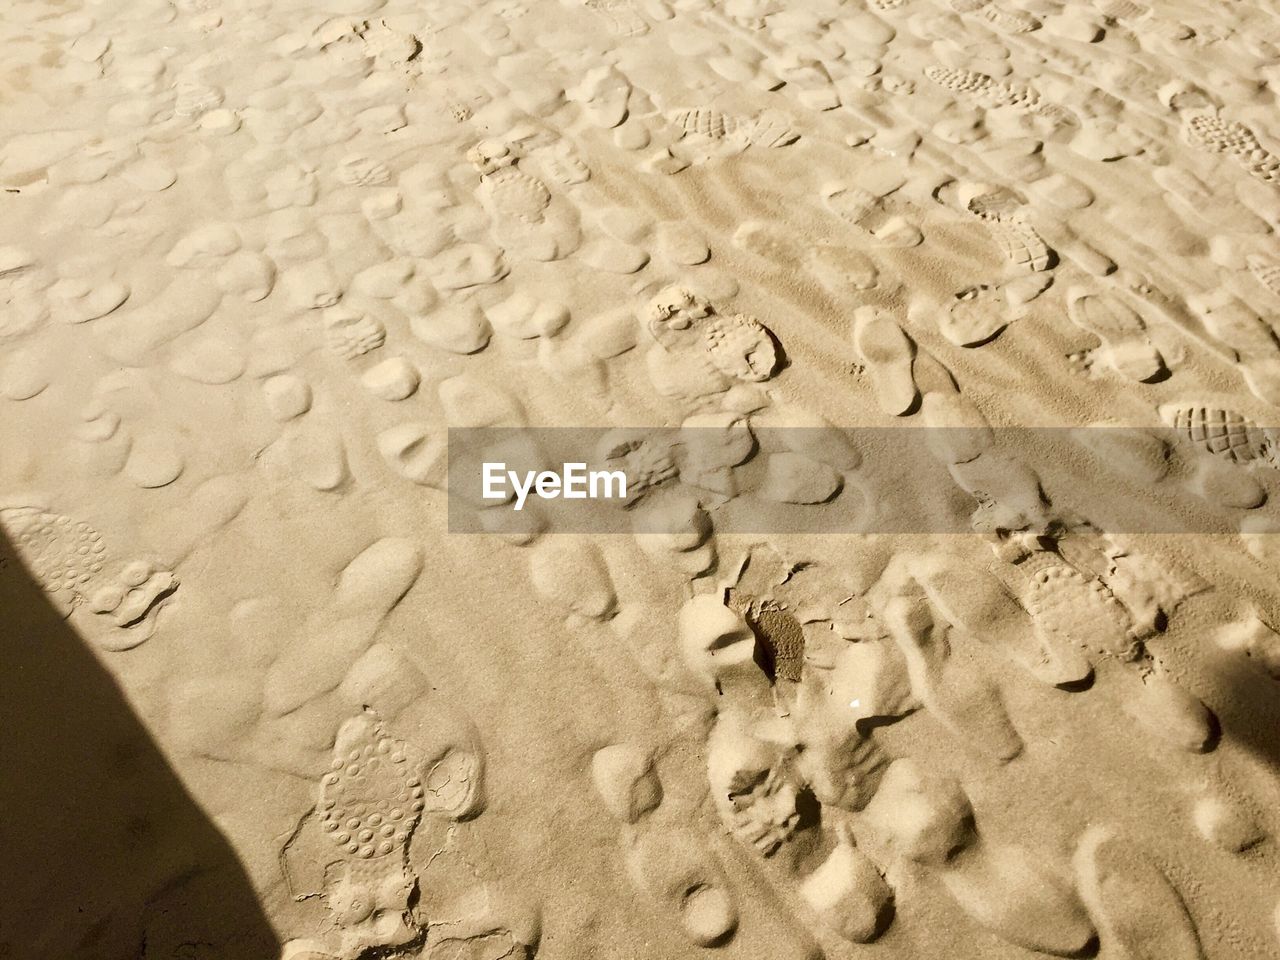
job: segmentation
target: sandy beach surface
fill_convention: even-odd
[[[1280,6],[1200,0],[5,0],[0,28],[0,957],[69,960],[682,960],[686,958],[1256,960],[1280,957],[1280,244]],[[627,476],[626,498],[486,500],[474,492],[485,462],[555,468],[575,459]]]

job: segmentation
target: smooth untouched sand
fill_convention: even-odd
[[[1025,0],[488,0],[8,0],[0,17],[0,683],[0,957],[164,960],[842,958],[1253,960],[1280,956],[1280,546],[1280,337],[1280,129],[1280,11],[1274,3]],[[559,533],[533,503],[513,528],[480,511],[488,535],[447,532],[447,427],[612,427],[602,455],[642,480],[631,496],[634,534]],[[770,502],[821,517],[888,478],[905,501],[963,521],[964,534],[731,533],[729,520]],[[918,464],[837,432],[851,426],[928,428]],[[1198,530],[1157,535],[1114,526],[1119,502]],[[715,441],[676,448],[651,431],[684,425]]]

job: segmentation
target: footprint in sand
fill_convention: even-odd
[[[636,8],[633,0],[578,0],[582,6],[596,14],[608,25],[612,33],[621,37],[637,38],[649,32],[649,24]]]
[[[39,329],[60,306],[59,284],[50,273],[39,266],[37,257],[26,249],[15,246],[0,246],[0,341],[20,338]],[[60,320],[66,315],[58,313]]]
[[[408,422],[387,428],[376,436],[376,447],[389,465],[401,476],[417,484],[444,489],[446,477],[446,443],[443,434],[417,422]]]
[[[1206,793],[1194,802],[1191,813],[1194,825],[1203,838],[1226,852],[1238,855],[1252,849],[1265,840],[1268,836],[1254,812],[1241,799],[1222,792],[1213,791]]]
[[[1189,753],[1207,753],[1216,748],[1220,734],[1220,728],[1216,717],[1201,700],[1161,670],[1156,670],[1140,678],[1140,687],[1126,699],[1125,709],[1151,736],[1171,746]]]
[[[119,280],[109,279],[97,283],[81,278],[65,278],[54,283],[49,292],[52,316],[62,322],[72,324],[83,323],[106,316],[123,305],[128,298],[130,293],[128,285]]]
[[[965,288],[955,294],[945,310],[940,310],[935,314],[940,332],[953,344],[967,348],[974,348],[990,342],[1000,335],[1013,320],[1007,299],[1002,288],[984,284]]]
[[[720,947],[731,941],[739,924],[738,906],[722,868],[702,837],[689,828],[650,821],[635,827],[625,842],[627,871],[632,883],[659,915],[677,925],[680,932],[690,943],[702,947]]]
[[[107,551],[100,533],[87,524],[31,505],[0,509],[0,523],[15,540],[16,546],[51,599],[68,616],[82,606],[95,616],[87,629],[90,639],[106,650],[118,652],[131,649],[150,639],[156,631],[159,611],[176,590],[179,582],[172,572],[142,558],[121,562]]]
[[[345,300],[341,303],[322,309],[321,321],[327,346],[338,357],[345,360],[355,360],[381,347],[385,341],[386,333],[384,324],[374,315],[361,310]]]
[[[649,361],[651,375],[655,375],[655,384],[670,384],[674,390],[712,393],[726,391],[734,381],[761,382],[771,378],[780,362],[780,354],[773,336],[759,321],[749,315],[719,315],[708,301],[682,286],[674,285],[663,289],[651,299],[644,311],[644,323],[656,345]]]
[[[562,536],[547,539],[535,545],[529,559],[531,580],[537,595],[570,624],[608,621],[618,614],[618,601],[616,590],[604,555],[598,546],[587,539]]]
[[[1099,465],[1109,472],[1148,485],[1159,482],[1169,474],[1171,467],[1170,456],[1171,448],[1165,437],[1146,430],[1121,426],[1111,423],[1102,422],[1087,425],[1073,432],[1082,446],[1088,449]]]
[[[238,379],[247,369],[247,355],[241,344],[230,338],[196,334],[181,339],[173,348],[169,365],[170,369],[191,381],[212,385],[226,384]]]
[[[796,763],[808,787],[825,807],[849,811],[861,810],[874,795],[890,758],[876,737],[875,729],[914,713],[921,705],[912,692],[905,661],[894,645],[884,638],[846,644],[828,659],[816,653],[809,661],[815,664],[820,656],[822,665],[806,675],[796,696],[796,724],[802,749]]]
[[[166,432],[149,431],[135,436],[124,469],[125,475],[138,486],[147,489],[159,488],[174,482],[182,473],[185,467],[185,460],[180,450],[176,436]]]
[[[665,568],[679,569],[695,577],[712,571],[718,561],[711,519],[694,497],[678,495],[650,504],[644,504],[633,511],[632,527],[637,544],[655,563]]]
[[[135,303],[135,296],[128,299],[129,308],[117,309],[93,323],[92,329],[106,355],[126,366],[142,366],[152,361],[160,348],[207,321],[219,307],[224,292],[197,271],[185,271],[177,274],[167,286],[149,300]]]
[[[1117,297],[1106,293],[1096,294],[1084,287],[1072,287],[1067,292],[1069,318],[1078,326],[1102,339],[1104,356],[1116,371],[1136,381],[1149,383],[1163,378],[1168,374],[1163,359],[1147,335],[1145,323],[1136,311]]]
[[[1215,113],[1190,113],[1186,118],[1183,129],[1187,140],[1194,145],[1210,152],[1229,155],[1252,176],[1264,182],[1273,184],[1280,181],[1280,159],[1261,144],[1252,129],[1238,121],[1228,122]]]
[[[391,357],[369,368],[361,377],[361,382],[370,393],[377,397],[390,402],[402,401],[413,395],[418,388],[421,378],[417,367],[404,357]]]
[[[940,558],[921,569],[920,582],[937,614],[966,635],[1009,657],[1037,678],[1052,685],[1072,685],[1091,675],[1091,667],[1084,657],[1068,650],[1069,660],[1045,646],[1035,634],[1032,622],[1008,588],[992,570],[972,567],[957,559]],[[992,717],[1003,727],[998,710]],[[1005,741],[1011,748],[1014,741],[1006,736]]]
[[[589,69],[583,76],[581,82],[565,91],[566,98],[579,104],[589,121],[594,125],[603,129],[613,129],[619,127],[629,116],[629,101],[633,92],[632,85],[625,75],[613,65]]]
[[[1256,424],[1238,412],[1213,405],[1184,402],[1164,405],[1159,410],[1161,418],[1172,428],[1177,439],[1183,443],[1231,463],[1243,465],[1259,464],[1273,467],[1277,466],[1275,437],[1271,431]]]
[[[923,395],[921,406],[922,419],[929,431],[925,438],[927,447],[935,458],[949,467],[973,461],[994,448],[995,434],[988,421],[975,404],[956,389],[946,390],[931,390]]]
[[[1073,957],[1086,954],[1096,938],[1095,930],[1065,870],[1046,857],[1021,846],[989,846],[981,843],[975,850],[957,857],[951,869],[942,871],[939,877],[958,905],[975,921],[1002,939],[1026,949],[1060,957]]]
[[[772,856],[796,834],[801,819],[797,801],[805,784],[796,770],[792,752],[786,745],[771,742],[767,736],[754,728],[757,723],[765,727],[769,719],[766,712],[746,710],[730,702],[721,708],[707,741],[708,780],[715,805],[725,829],[737,840],[763,857]]]
[[[263,381],[260,387],[263,399],[272,418],[282,423],[293,419],[307,412],[311,407],[313,397],[309,383],[294,375],[285,373],[272,376]]]
[[[918,226],[911,221],[898,203],[857,186],[835,182],[824,186],[822,193],[827,208],[848,223],[858,228],[864,235],[889,248],[908,248],[917,246],[923,242],[923,235]]]
[[[988,110],[1011,108],[1021,113],[1030,114],[1046,121],[1054,128],[1076,126],[1080,122],[1071,112],[1053,103],[1045,101],[1035,90],[1011,81],[998,80],[984,73],[962,69],[955,69],[932,64],[924,69],[925,76],[935,84],[977,104]]]
[[[426,312],[416,314],[410,318],[410,329],[419,340],[452,354],[467,355],[476,353],[488,347],[493,329],[480,305],[472,300],[452,300],[436,306]]]
[[[798,888],[799,895],[821,926],[848,942],[861,944],[875,941],[888,927],[894,916],[894,892],[873,862],[856,846],[850,830],[840,831],[840,839],[823,862],[803,879]]]
[[[1258,398],[1274,405],[1280,402],[1280,345],[1272,328],[1253,308],[1225,289],[1215,288],[1187,298],[1187,304],[1200,318],[1209,334],[1231,349],[1236,366],[1249,388]]]
[[[875,798],[864,813],[865,822],[895,855],[924,867],[973,920],[1001,939],[1033,951],[1061,957],[1081,956],[1095,939],[1096,933],[1064,869],[1024,847],[992,844],[979,838],[970,801],[958,782],[949,776],[924,772],[916,762],[905,758],[892,763]]]
[[[659,806],[663,795],[661,783],[654,769],[652,757],[633,743],[619,743],[606,746],[594,752],[591,762],[591,778],[598,796],[611,816],[620,823],[633,824]]]
[[[34,347],[11,349],[5,358],[0,361],[0,396],[12,401],[30,400],[42,394],[51,384],[54,372],[54,359],[47,349],[41,350]]]
[[[1249,255],[1246,262],[1250,271],[1257,280],[1261,284],[1276,297],[1280,299],[1280,261],[1257,255]]]
[[[1127,610],[1102,582],[1079,571],[1055,552],[1040,549],[1018,565],[1025,583],[1022,603],[1032,617],[1037,635],[1046,648],[1067,662],[1080,658],[1112,657],[1128,661],[1140,656],[1142,644],[1133,637],[1131,619]]]
[[[812,926],[854,943],[875,940],[892,919],[893,892],[873,863],[855,846],[852,833],[839,827],[838,809],[861,810],[875,791],[886,759],[872,741],[872,728],[915,709],[897,661],[881,658],[890,648],[870,643],[844,646],[831,660],[821,655],[822,673],[799,672],[799,649],[804,640],[799,623],[781,606],[730,591],[729,607],[718,594],[701,595],[687,602],[680,615],[679,635],[687,664],[714,686],[716,718],[706,745],[708,783],[724,829],[775,876],[774,882],[792,885]],[[791,854],[814,843],[818,820],[805,813],[815,799],[823,806],[821,824],[835,823],[835,845],[821,864],[797,868]]]
[[[800,136],[791,129],[789,119],[781,113],[767,111],[754,118],[740,117],[711,106],[690,106],[667,111],[666,120],[679,139],[671,146],[671,152],[682,161],[693,164],[701,164],[712,160],[736,156],[751,146],[777,147],[786,146]]]
[[[375,714],[367,712],[344,722],[337,732],[330,771],[321,777],[316,805],[286,842],[282,855],[287,875],[296,897],[320,894],[327,906],[334,932],[322,940],[293,941],[285,946],[285,956],[351,958],[407,945],[422,934],[412,903],[418,880],[408,864],[408,845],[428,803],[421,775],[422,757],[410,745],[387,734]],[[303,877],[318,870],[323,880],[307,884]]]
[[[266,255],[255,251],[241,250],[228,258],[217,271],[216,280],[225,293],[236,296],[250,303],[256,303],[266,299],[273,291],[277,277],[277,265]]]
[[[339,491],[350,478],[347,449],[340,432],[333,424],[312,417],[286,421],[279,437],[262,450],[259,461],[271,475],[290,481],[300,481],[311,490],[328,493]],[[301,402],[305,397],[294,396],[292,402]]]
[[[679,221],[664,221],[655,227],[658,254],[675,265],[691,266],[703,263],[711,257],[711,250],[705,238],[689,225]]]
[[[892,318],[886,311],[878,307],[868,305],[856,309],[854,316],[854,344],[866,366],[878,404],[885,412],[894,416],[903,416],[912,413],[918,405],[920,397],[912,372],[916,353],[916,344]]]
[[[1001,32],[1009,34],[1020,34],[1029,33],[1041,28],[1042,22],[1030,12],[1014,7],[1006,7],[990,2],[980,4],[971,11],[956,11],[960,12],[974,12],[980,18]],[[959,4],[953,3],[953,8]]]
[[[271,716],[283,716],[339,686],[350,668],[373,642],[379,625],[413,586],[422,570],[423,558],[416,544],[404,539],[383,539],[374,543],[350,561],[337,578],[331,604],[304,633],[287,644],[265,674],[265,707]]]
[[[847,296],[876,287],[880,279],[880,268],[870,257],[850,246],[820,243],[808,247],[805,255],[805,266],[809,273],[830,293],[836,296]]]
[[[1205,955],[1194,923],[1180,895],[1164,874],[1134,843],[1123,838],[1117,830],[1096,825],[1086,831],[1079,841],[1074,859],[1082,897],[1099,931],[1102,950],[1126,960],[1203,960]]]
[[[1010,190],[985,184],[969,184],[958,190],[958,199],[965,210],[984,223],[1007,260],[1018,270],[1034,273],[1050,269],[1056,262],[1056,256],[1030,223],[1026,204]]]
[[[581,232],[576,211],[565,199],[553,195],[544,182],[520,169],[520,158],[511,144],[495,139],[485,139],[471,149],[467,156],[481,178],[477,193],[482,204],[493,220],[495,240],[505,249],[518,256],[537,261],[555,261],[570,255],[581,244]]]
[[[1256,664],[1259,670],[1280,682],[1280,634],[1265,620],[1255,613],[1221,627],[1215,639],[1219,646]],[[1280,530],[1276,530],[1272,522],[1264,521],[1242,526],[1241,536],[1250,552],[1260,559],[1269,559],[1272,544]]]
[[[929,601],[923,597],[900,596],[889,600],[881,617],[904,657],[914,696],[952,733],[981,755],[1000,762],[1008,762],[1022,753],[1023,741],[1008,716],[998,687],[972,669],[967,669],[952,657],[947,624],[939,621]]]

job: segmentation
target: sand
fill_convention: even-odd
[[[1280,957],[1280,472],[1280,128],[1280,10],[1275,4],[1053,0],[519,0],[9,0],[0,29],[0,957],[171,960],[850,958],[1229,960]],[[633,481],[622,503],[492,504],[457,479],[485,460],[546,464],[559,443]]]

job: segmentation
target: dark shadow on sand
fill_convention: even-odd
[[[274,960],[280,947],[241,865],[225,838],[186,790],[97,656],[48,601],[0,530],[0,958],[16,960]]]
[[[1248,749],[1274,774],[1280,774],[1280,684],[1259,665],[1239,655],[1219,658],[1215,666],[1219,683],[1227,694],[1222,700],[1213,702],[1211,706],[1217,716],[1223,740],[1232,741]]]

